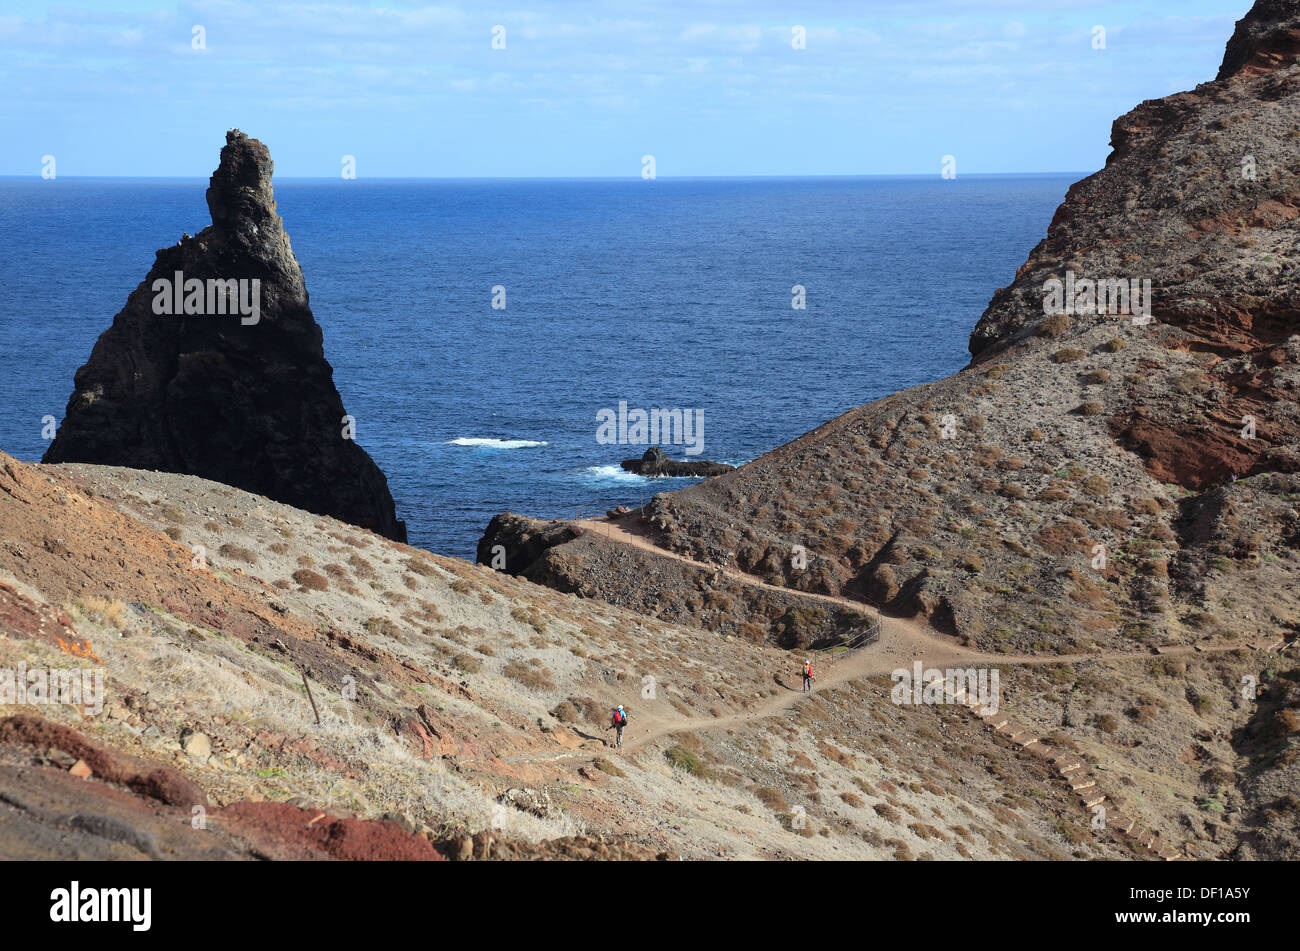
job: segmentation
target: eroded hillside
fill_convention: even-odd
[[[851,627],[809,605],[799,616],[767,586],[880,605],[887,615],[924,619],[965,647],[989,654],[1040,656],[1196,649],[1182,668],[1101,682],[1079,672],[1065,678],[1069,702],[1051,692],[1035,701],[1045,722],[1077,722],[1095,744],[1090,753],[1151,776],[1160,798],[1183,801],[1183,826],[1222,844],[1215,818],[1232,799],[1268,832],[1260,855],[1296,853],[1297,734],[1294,653],[1251,655],[1250,649],[1292,644],[1300,627],[1300,184],[1300,3],[1266,0],[1238,24],[1217,79],[1188,92],[1144,103],[1115,122],[1106,168],[1074,186],[1010,287],[999,290],[971,335],[972,364],[959,374],[856,409],[739,469],[667,495],[607,528],[698,565],[694,572],[607,550],[596,527],[568,534],[509,516],[494,521],[480,547],[480,562],[502,544],[514,573],[727,635],[794,648],[832,642]],[[1241,700],[1242,677],[1275,684],[1268,701]],[[1198,653],[1231,641],[1243,646],[1233,663]]]
[[[1092,832],[1085,807],[1047,763],[1022,754],[961,707],[900,707],[890,702],[888,672],[912,659],[959,659],[944,642],[891,627],[878,645],[819,667],[818,692],[802,695],[789,654],[779,648],[663,622],[405,546],[337,522],[194,477],[92,466],[31,466],[1,457],[0,470],[0,669],[99,671],[104,682],[100,705],[0,704],[0,851],[10,857],[636,857],[1095,857],[1146,853],[1116,832]],[[603,728],[610,706],[620,701],[633,714],[623,750],[610,749]]]

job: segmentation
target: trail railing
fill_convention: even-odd
[[[573,522],[576,522],[598,516],[604,517],[605,510],[593,505],[587,504],[575,506]]]
[[[819,648],[810,648],[810,652],[823,653],[834,651],[846,652],[869,645],[879,640],[882,629],[882,616],[878,607],[874,605],[868,605],[874,612],[874,619],[860,627],[852,628],[848,634],[836,643]]]

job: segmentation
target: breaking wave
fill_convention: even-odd
[[[460,437],[448,441],[448,445],[502,449],[515,449],[539,447],[549,445],[544,441],[540,441],[516,439],[505,439],[482,437]]]

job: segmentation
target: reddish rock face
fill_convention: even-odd
[[[1233,35],[1227,45],[1224,59],[1216,79],[1225,80],[1236,76],[1250,78],[1275,70],[1300,56],[1300,12],[1292,0],[1258,0],[1245,17],[1237,23]]]
[[[84,762],[96,776],[106,781],[128,787],[140,795],[171,805],[206,805],[208,801],[206,793],[173,768],[149,763],[132,756],[113,752],[91,742],[72,729],[35,716],[19,715],[0,720],[0,746],[24,745],[41,749],[58,749]]]
[[[104,841],[117,841],[152,858],[237,858],[441,861],[442,857],[425,838],[394,822],[340,817],[282,803],[241,801],[210,812],[220,833],[193,832],[177,841],[176,830],[191,830],[189,821],[193,808],[210,804],[206,793],[177,770],[99,746],[69,727],[24,714],[0,720],[0,756],[26,748],[48,759],[53,751],[78,760],[70,772],[41,767],[42,773],[26,783],[39,798],[52,797],[77,810],[68,820],[60,809],[40,816],[40,822],[5,836],[3,847],[12,857],[26,847],[41,848],[43,825],[57,826],[62,845],[74,855],[98,855]],[[0,786],[14,781],[7,768],[0,765]]]
[[[1247,444],[1216,431],[1171,428],[1138,412],[1132,419],[1117,427],[1116,439],[1125,447],[1145,460],[1150,474],[1159,481],[1180,485],[1197,491],[1219,485],[1237,476],[1250,475],[1259,464],[1260,453],[1248,451]]]
[[[403,542],[406,536],[383,474],[357,442],[343,436],[345,410],[322,347],[322,333],[311,312],[303,277],[277,212],[271,184],[272,162],[267,146],[232,129],[206,195],[213,225],[158,252],[152,269],[98,341],[87,363],[79,370],[62,425],[44,457],[44,462],[84,462],[198,475],[319,514],[329,515]]]
[[[221,809],[216,815],[233,834],[249,840],[270,857],[280,859],[328,858],[349,861],[403,860],[408,861],[438,861],[444,859],[424,837],[407,832],[395,822],[332,817],[319,810],[305,809],[283,803],[261,802],[239,802]]]
[[[1153,477],[1197,492],[1251,474],[1296,471],[1296,452],[1287,445],[1300,392],[1295,367],[1300,351],[1286,345],[1300,330],[1300,271],[1293,262],[1300,239],[1300,179],[1293,161],[1296,113],[1300,108],[1300,6],[1291,0],[1262,0],[1238,23],[1216,81],[1164,99],[1145,102],[1113,123],[1111,156],[1103,170],[1071,187],[1043,242],[1036,247],[1011,286],[999,291],[972,334],[970,348],[975,366],[1010,358],[1044,333],[1043,287],[1071,271],[1080,276],[1150,279],[1152,287],[1150,342],[1171,351],[1203,355],[1204,385],[1186,393],[1184,379],[1165,376],[1161,359],[1147,360],[1148,379],[1130,384],[1109,414],[1109,431],[1119,446],[1137,454]],[[1115,316],[1073,316],[1067,336],[1075,337]],[[1254,435],[1240,437],[1253,419]]]

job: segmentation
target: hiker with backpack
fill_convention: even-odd
[[[802,677],[803,675],[803,692],[810,692],[812,681],[815,679],[813,675],[811,660],[806,658],[803,668]]]
[[[616,729],[616,747],[621,749],[623,731],[627,723],[627,715],[623,705],[619,705],[611,711],[611,717],[610,728]]]

